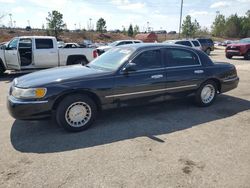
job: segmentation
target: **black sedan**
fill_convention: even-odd
[[[162,44],[134,44],[114,48],[109,51],[85,66],[79,65],[49,69],[29,74],[15,79],[12,84],[9,92],[8,101],[8,108],[11,115],[17,119],[39,119],[55,115],[58,124],[70,131],[80,131],[89,128],[96,118],[99,111],[103,109],[161,101],[169,98],[193,95],[198,106],[210,106],[214,101],[217,94],[226,92],[237,87],[239,79],[234,65],[223,63],[213,63],[210,59],[204,52],[183,46]]]

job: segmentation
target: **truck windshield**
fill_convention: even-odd
[[[116,48],[111,49],[106,52],[88,64],[89,67],[106,69],[114,71],[118,69],[131,55],[135,50],[136,49],[130,48],[120,48],[116,47]]]

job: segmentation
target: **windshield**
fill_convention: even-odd
[[[118,69],[131,55],[135,50],[136,49],[130,48],[118,48],[118,47],[109,50],[88,64],[89,67],[93,67],[93,68],[97,67],[114,71]]]
[[[238,42],[241,43],[250,43],[250,38],[244,38],[246,39],[242,39]]]

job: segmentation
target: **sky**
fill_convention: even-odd
[[[63,14],[63,19],[66,24],[68,29],[88,29],[90,24],[94,28],[97,20],[102,16],[106,21],[107,29],[110,30],[118,29],[122,30],[123,27],[128,28],[129,24],[138,25],[141,31],[145,31],[148,26],[153,28],[153,30],[157,30],[178,31],[181,0],[100,0],[21,0],[0,0],[0,15],[6,15],[3,19],[0,20],[0,25],[10,26],[10,19],[9,15],[11,12],[12,16],[13,26],[20,27],[26,27],[30,23],[31,28],[42,28],[43,23],[46,27],[46,18],[51,10],[57,10]],[[210,29],[212,23],[216,15],[216,11],[218,11],[226,16],[236,13],[241,16],[245,15],[245,14],[250,7],[250,0],[227,0],[223,1],[217,0],[183,0],[183,18],[187,15],[191,15],[192,19],[196,19],[202,27],[206,27]]]

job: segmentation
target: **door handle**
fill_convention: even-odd
[[[197,74],[201,74],[205,72],[202,70],[195,70],[194,73]]]
[[[55,53],[57,53],[52,51],[50,52],[51,54]]]
[[[152,75],[151,78],[154,79],[158,79],[163,77],[164,76],[160,74],[158,75]]]

